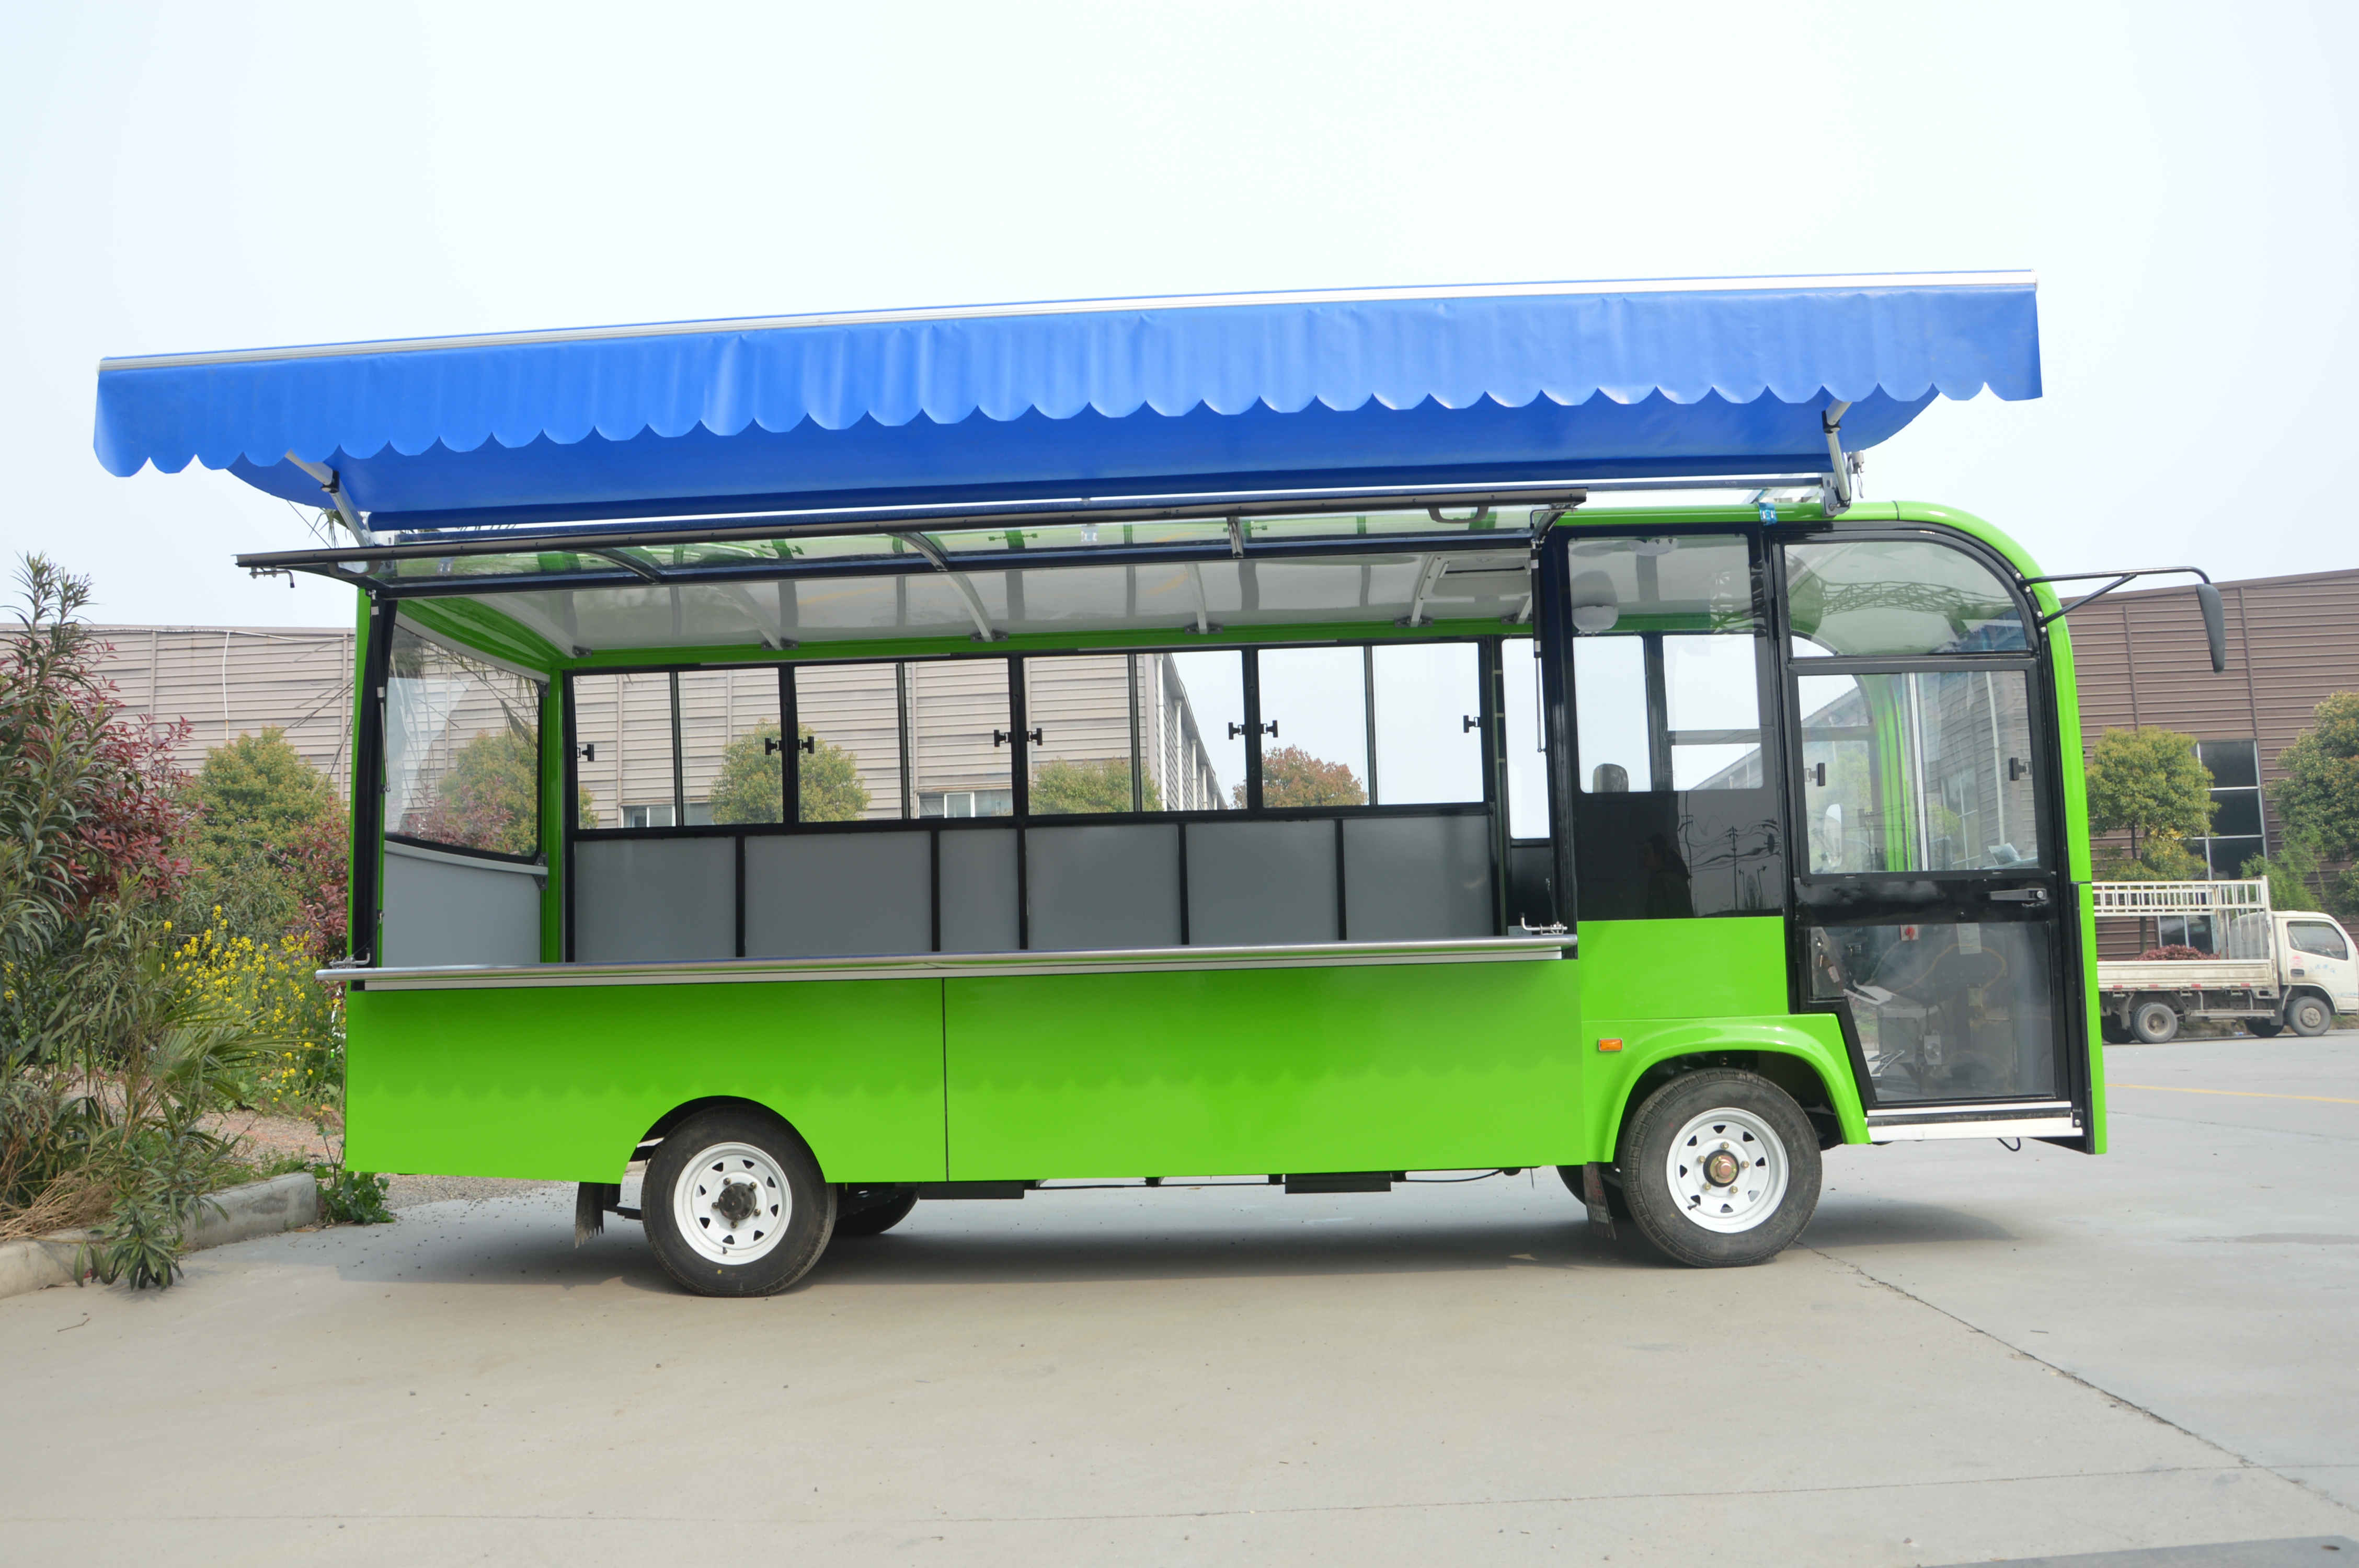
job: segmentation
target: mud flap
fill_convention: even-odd
[[[1586,1206],[1589,1225],[1598,1228],[1607,1240],[1617,1240],[1618,1236],[1606,1195],[1604,1173],[1609,1167],[1603,1163],[1593,1162],[1582,1166],[1582,1196]]]
[[[593,1237],[603,1234],[603,1214],[609,1209],[618,1207],[621,1191],[619,1184],[578,1184],[573,1232],[576,1248]]]

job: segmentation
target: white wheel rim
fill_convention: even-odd
[[[685,1167],[674,1185],[673,1206],[678,1229],[689,1245],[704,1259],[739,1266],[760,1259],[778,1246],[792,1217],[792,1195],[785,1173],[773,1157],[756,1147],[738,1142],[727,1142],[705,1148]]]
[[[1674,1138],[1664,1169],[1674,1204],[1690,1222],[1717,1234],[1741,1233],[1761,1225],[1778,1210],[1789,1182],[1790,1163],[1782,1141],[1762,1118],[1745,1110],[1721,1107],[1691,1119]]]

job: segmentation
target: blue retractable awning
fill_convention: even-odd
[[[1935,396],[2028,398],[2040,394],[2034,276],[2019,272],[1797,279],[1527,285],[1085,302],[765,319],[104,360],[100,368],[94,448],[110,471],[223,468],[271,494],[318,505],[327,469],[378,530],[741,511],[1317,489],[1823,472],[1830,465],[1821,411],[1842,402],[1844,448],[1871,447],[1901,428]]]

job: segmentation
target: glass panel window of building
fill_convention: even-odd
[[[386,773],[386,828],[396,835],[452,848],[528,857],[538,849],[541,709],[545,686],[533,679],[451,649],[398,622],[392,634],[385,701]]]
[[[2213,806],[2210,834],[2190,843],[2190,848],[2205,858],[2211,876],[2215,880],[2240,877],[2245,864],[2267,852],[2257,743],[2251,740],[2205,741],[2198,742],[2198,755],[2212,781],[2211,797]]]

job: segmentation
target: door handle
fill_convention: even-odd
[[[2016,903],[2037,906],[2049,903],[2050,895],[2047,888],[2036,885],[2027,888],[1994,891],[1987,895],[1991,901]]]

